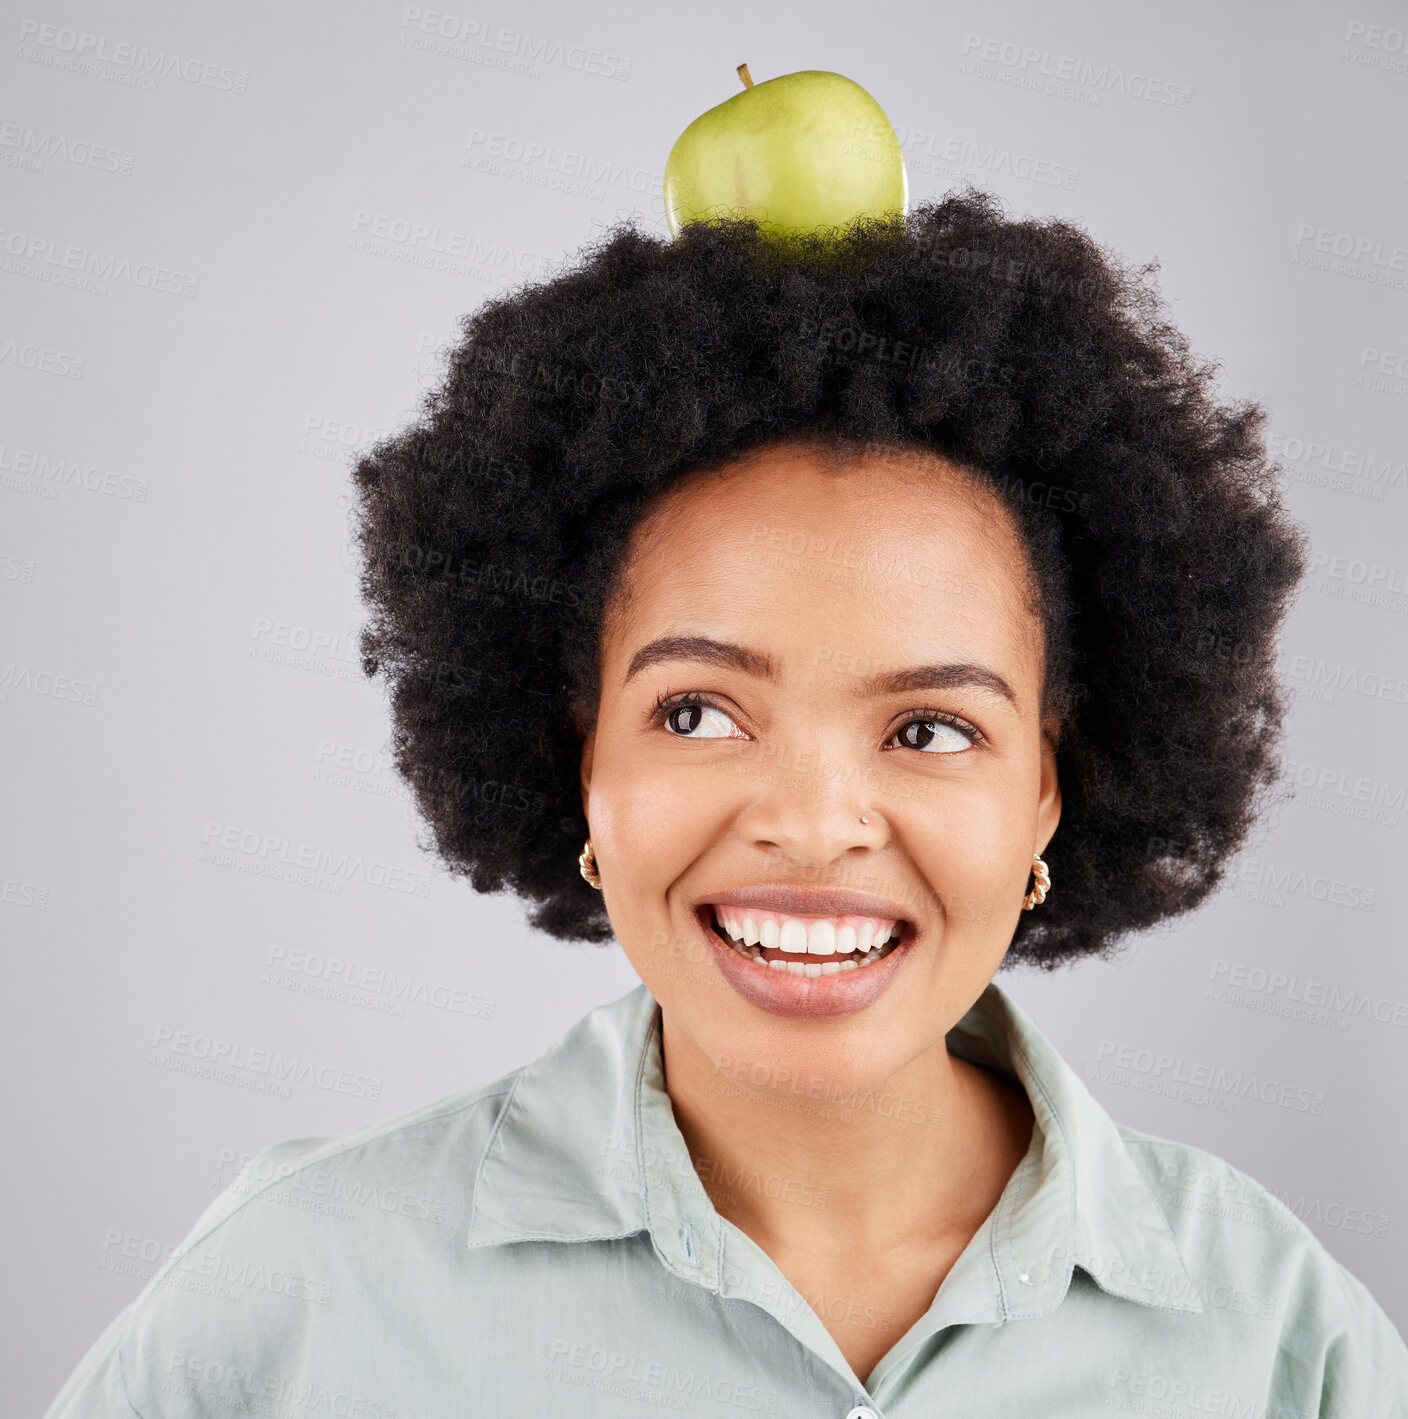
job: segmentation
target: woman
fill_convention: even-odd
[[[1408,1350],[1376,1301],[1266,1189],[1208,1152],[1118,1126],[993,978],[1002,965],[1070,966],[1205,900],[1273,783],[1283,704],[1273,670],[1275,633],[1304,563],[1304,544],[1280,506],[1253,407],[1218,403],[1210,370],[1164,321],[1145,273],[1128,273],[1068,224],[1007,221],[988,198],[970,194],[822,239],[769,245],[747,221],[687,228],[675,243],[618,230],[568,273],[492,301],[473,317],[421,419],[359,461],[367,668],[390,682],[399,762],[449,868],[531,902],[532,925],[561,939],[619,941],[643,984],[586,1016],[550,1052],[495,1082],[347,1137],[273,1147],[210,1209],[172,1261],[96,1345],[50,1414],[622,1415],[649,1414],[1088,1416],[1100,1408],[1359,1418],[1408,1412]]]

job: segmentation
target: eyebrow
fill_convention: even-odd
[[[759,679],[776,680],[776,668],[768,656],[739,645],[702,636],[667,636],[658,638],[641,647],[632,658],[623,681],[623,685],[651,665],[674,660],[691,660],[741,672]],[[1003,677],[988,668],[969,662],[920,666],[881,674],[857,682],[856,694],[891,694],[909,691],[971,687],[986,689],[1006,699],[1016,707],[1018,698]]]

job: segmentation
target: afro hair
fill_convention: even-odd
[[[1066,221],[1009,220],[993,197],[970,189],[893,218],[859,219],[843,231],[777,240],[745,218],[687,225],[673,241],[618,223],[558,273],[490,300],[463,320],[441,384],[425,394],[413,423],[369,449],[353,466],[364,601],[363,670],[389,681],[395,760],[434,836],[427,849],[481,892],[510,890],[531,904],[530,924],[561,940],[609,941],[603,898],[580,877],[576,856],[587,829],[578,785],[582,734],[596,718],[601,632],[630,536],[652,495],[684,472],[717,466],[775,439],[824,439],[840,449],[917,448],[984,477],[1005,500],[1026,540],[1046,635],[1044,711],[1057,717],[1063,816],[1047,855],[1060,890],[1019,921],[1005,962],[1052,968],[1091,954],[1110,955],[1119,937],[1195,907],[1214,889],[1275,784],[1285,699],[1275,671],[1275,635],[1306,562],[1305,536],[1284,511],[1256,404],[1218,401],[1215,364],[1195,357],[1163,312],[1151,265],[1133,270]]]

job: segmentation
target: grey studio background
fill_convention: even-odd
[[[482,898],[436,869],[387,756],[383,690],[361,677],[347,473],[353,450],[409,419],[462,315],[522,280],[543,276],[619,216],[664,233],[659,184],[667,150],[689,120],[737,91],[740,60],[758,80],[804,68],[838,69],[873,92],[903,138],[914,201],[974,180],[1021,213],[1069,216],[1134,261],[1157,260],[1172,313],[1199,351],[1221,359],[1223,394],[1265,402],[1291,508],[1310,531],[1316,560],[1283,637],[1282,670],[1295,697],[1286,750],[1295,798],[1277,807],[1205,909],[1132,944],[1122,963],[999,977],[1120,1121],[1222,1154],[1279,1194],[1408,1330],[1408,1153],[1401,1121],[1408,1045],[1408,973],[1399,905],[1408,817],[1408,425],[1408,50],[1397,5],[1019,4],[578,5],[475,0],[447,10],[362,2],[333,5],[5,5],[0,63],[0,582],[4,811],[0,880],[8,1166],[3,1169],[7,1413],[35,1413],[247,1156],[284,1137],[339,1134],[479,1083],[535,1057],[588,1009],[637,983],[619,950],[565,945],[531,934],[512,898]],[[273,1052],[303,1062],[292,1084],[259,1063]],[[1238,1199],[1189,1195],[1188,1206],[1236,1208]]]

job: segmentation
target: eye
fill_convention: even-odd
[[[747,738],[724,710],[706,701],[695,691],[669,699],[662,697],[657,702],[655,717],[675,736],[703,739]]]
[[[902,725],[895,735],[900,747],[912,748],[926,753],[956,753],[966,751],[985,741],[981,731],[961,718],[943,711],[924,709]]]

